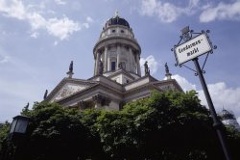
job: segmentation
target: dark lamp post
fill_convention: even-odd
[[[30,120],[28,117],[17,115],[19,116],[14,117],[12,122],[11,124],[10,131],[7,138],[5,139],[3,144],[4,144],[2,151],[2,154],[0,158],[2,160],[20,160],[24,159],[23,157],[24,153],[22,153],[24,147],[23,146],[26,134],[27,128]]]
[[[26,132],[29,121],[29,118],[28,117],[17,115],[19,116],[14,117],[12,122],[10,130],[10,134],[15,134],[13,133],[21,134],[25,134]]]

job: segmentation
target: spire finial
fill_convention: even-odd
[[[182,36],[181,36],[185,42],[186,41],[187,41],[191,39],[191,32],[189,28],[189,26],[184,27],[181,31],[182,33]]]
[[[119,15],[119,13],[117,9],[115,12],[115,17],[118,17]]]
[[[69,72],[68,70],[67,75],[70,77],[68,78],[72,78],[73,73],[74,75],[73,70],[73,62],[72,60],[69,66]]]

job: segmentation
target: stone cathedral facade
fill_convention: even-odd
[[[93,48],[94,66],[94,70],[93,77],[86,80],[72,77],[73,73],[73,63],[71,62],[68,73],[67,71],[68,76],[62,79],[60,83],[51,91],[48,96],[46,92],[43,99],[48,102],[56,102],[67,107],[75,107],[80,109],[93,108],[99,108],[111,110],[118,110],[122,108],[124,104],[132,101],[150,96],[151,92],[155,90],[162,92],[169,90],[183,91],[176,80],[171,78],[171,75],[166,64],[166,74],[167,80],[158,80],[151,76],[147,62],[144,63],[145,71],[144,75],[141,75],[140,62],[141,48],[135,37],[132,29],[129,24],[125,19],[115,15],[106,22],[100,35],[99,39]]]

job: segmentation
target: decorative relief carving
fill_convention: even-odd
[[[87,88],[87,86],[82,86],[71,84],[65,84],[67,85],[63,86],[63,88],[59,91],[54,99],[57,100],[61,99],[65,97],[67,97],[83,89]]]

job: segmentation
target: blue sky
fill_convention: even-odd
[[[205,68],[206,72],[205,76],[215,107],[218,112],[224,108],[233,112],[240,123],[240,62],[239,64],[240,54],[239,48],[240,42],[240,0],[217,0],[213,1],[205,0],[187,0],[183,1],[175,0],[73,0],[43,0],[39,1],[29,0],[0,0],[0,117],[0,121],[11,120],[13,116],[17,115],[28,102],[32,107],[33,102],[42,100],[46,88],[50,91],[65,77],[72,59],[74,62],[74,77],[82,79],[90,78],[93,74],[93,46],[97,41],[104,24],[109,18],[113,17],[116,10],[119,12],[119,16],[125,18],[130,24],[137,40],[142,48],[141,62],[148,60],[152,75],[159,80],[164,79],[165,70],[164,65],[167,61],[170,71],[180,84],[185,91],[194,89],[198,91],[203,104],[206,104],[198,77],[194,76],[194,72],[184,67],[175,67],[175,58],[170,49],[179,42],[180,31],[183,27],[188,26],[196,32],[209,29],[211,31],[210,36],[212,43],[218,47],[209,57]],[[186,65],[193,68],[193,62],[189,61]],[[200,63],[202,64],[205,56],[201,56]]]

